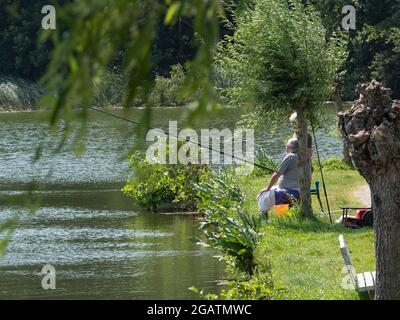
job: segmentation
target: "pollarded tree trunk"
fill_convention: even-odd
[[[338,114],[343,111],[343,102],[341,97],[341,93],[343,84],[343,81],[339,75],[335,80],[334,92],[333,96],[337,115]],[[343,141],[343,159],[345,163],[351,166],[353,165],[352,162],[347,145],[345,141]]]
[[[371,185],[371,191],[373,195],[374,222],[375,226],[375,244],[377,267],[377,281],[375,295],[375,299],[381,300],[393,299],[400,300],[400,199],[399,176],[400,168],[390,165],[387,171],[387,175],[376,179],[377,181]]]
[[[301,207],[303,214],[307,217],[312,217],[313,215],[311,203],[311,196],[310,192],[311,182],[311,163],[307,157],[308,135],[308,120],[305,114],[301,109],[297,109],[297,132],[296,132],[299,143],[299,148],[298,152],[300,171],[300,185],[301,203]]]
[[[391,89],[384,88],[379,82],[374,80],[370,83],[359,85],[358,89],[360,96],[350,110],[339,115],[340,127],[346,139],[353,160],[358,170],[367,181],[371,189],[372,195],[372,203],[374,215],[376,264],[377,277],[375,299],[400,299],[400,102],[390,100]]]

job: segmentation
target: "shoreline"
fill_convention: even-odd
[[[16,108],[6,107],[0,106],[0,114],[17,113],[22,113],[39,112],[48,111],[44,109],[26,108],[20,109]],[[139,110],[143,110],[147,108],[148,107],[143,106],[137,107],[133,107],[125,108],[121,106],[117,105],[109,105],[105,106],[96,106],[97,108],[104,109],[116,110],[121,109],[131,110],[132,109]],[[184,104],[183,106],[175,106],[153,107],[150,108],[154,109],[168,109],[181,108],[185,108]],[[322,105],[324,106],[331,105],[335,103],[332,101],[327,101]],[[342,104],[347,105],[351,106],[353,102],[351,101],[347,101]],[[228,108],[232,108],[230,107],[225,107]]]
[[[42,112],[47,111],[49,110],[43,109],[28,108],[20,109],[16,109],[1,107],[0,105],[0,114],[15,113],[21,113],[38,112]],[[124,110],[122,109],[131,110],[143,110],[147,108],[148,107],[143,106],[137,107],[133,107],[125,108],[121,106],[108,105],[106,106],[97,106],[95,107],[101,109],[120,110]],[[183,108],[186,106],[169,106],[167,107],[150,107],[153,109],[170,109],[179,108]],[[79,108],[78,110],[82,109],[83,108]],[[88,106],[87,108],[89,110],[90,110]]]
[[[0,107],[0,113],[23,113],[35,111],[39,111],[40,110],[31,109],[33,108],[19,109],[9,109],[2,107]]]

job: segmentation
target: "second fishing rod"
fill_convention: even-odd
[[[270,168],[266,166],[250,161],[247,159],[230,154],[212,147],[203,145],[200,143],[189,140],[185,140],[181,138],[177,135],[173,135],[166,131],[161,129],[143,125],[143,124],[137,121],[127,118],[121,116],[117,114],[106,111],[96,107],[92,106],[88,108],[98,112],[133,124],[139,126],[145,127],[148,129],[155,130],[170,137],[174,138],[181,141],[193,144],[201,148],[207,149],[211,151],[216,152],[224,156],[224,157],[228,157],[249,164],[254,165],[254,166],[267,171],[271,173],[275,172],[275,169]]]

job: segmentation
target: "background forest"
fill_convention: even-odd
[[[326,28],[331,32],[341,27],[341,22],[343,17],[342,8],[346,5],[355,5],[357,12],[357,23],[356,30],[350,30],[349,51],[349,56],[345,65],[344,83],[342,91],[343,99],[348,100],[355,100],[354,84],[367,81],[375,78],[394,91],[394,98],[400,98],[400,46],[399,42],[400,34],[400,0],[384,0],[380,1],[366,0],[351,1],[347,0],[303,0],[304,3],[313,3],[320,13]],[[41,9],[49,0],[26,1],[28,0],[12,1],[3,0],[0,9],[0,48],[8,48],[0,51],[0,75],[35,83],[44,73],[50,58],[51,46],[50,42],[39,44],[37,40],[37,36],[40,30],[42,17]],[[174,26],[165,26],[163,16],[158,20],[158,28],[152,50],[153,60],[153,72],[154,76],[170,77],[172,66],[192,60],[196,53],[194,41],[193,23],[186,17],[182,17]],[[225,1],[228,14],[227,21],[220,21],[220,37],[234,32],[234,22],[229,14],[229,10],[237,10],[236,6],[237,0]],[[116,60],[109,68],[117,70],[121,64],[121,60]],[[62,0],[55,2],[60,5],[68,2],[68,0]],[[121,58],[125,49],[121,48]]]

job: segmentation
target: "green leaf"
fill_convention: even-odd
[[[171,24],[177,15],[179,11],[181,6],[181,2],[179,0],[178,2],[174,2],[168,9],[167,13],[164,20],[164,23],[168,25]]]

